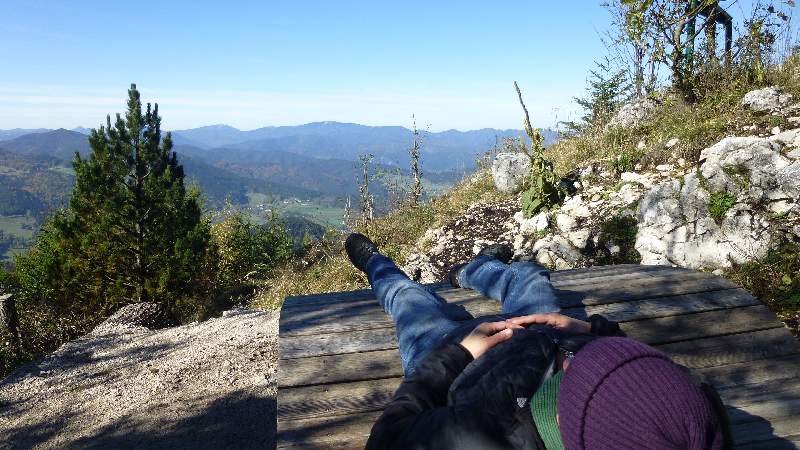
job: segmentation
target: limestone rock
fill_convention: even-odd
[[[768,191],[779,189],[775,174],[790,165],[790,160],[780,154],[780,145],[767,139],[755,137],[733,137],[724,139],[701,152],[701,173],[707,181],[707,189],[712,192],[726,192],[738,194],[747,188],[751,189],[752,193],[757,193],[753,188]]]
[[[656,102],[648,98],[642,98],[633,101],[623,106],[610,121],[606,128],[623,127],[630,127],[639,125],[650,117],[656,108]]]
[[[751,91],[745,94],[742,100],[742,105],[751,109],[757,112],[767,113],[779,111],[788,105],[792,98],[791,94],[782,93],[776,86]]]
[[[582,264],[583,256],[567,239],[561,236],[549,236],[537,241],[533,248],[535,255],[535,260],[540,264],[560,270],[577,267]]]
[[[521,211],[513,216],[514,218],[519,224],[520,233],[524,235],[529,235],[541,232],[547,229],[549,225],[549,220],[546,212],[541,212],[529,219],[525,219]]]
[[[701,152],[701,165],[698,172],[686,175],[681,183],[676,180],[661,183],[646,193],[640,202],[637,214],[639,225],[635,247],[642,257],[642,264],[665,264],[697,269],[730,267],[732,262],[740,263],[765,257],[776,236],[764,209],[775,214],[795,214],[797,210],[797,199],[800,195],[800,162],[791,160],[781,155],[781,146],[776,138],[735,137],[725,139]],[[718,223],[710,216],[709,205],[713,194],[726,193],[734,198],[734,204],[723,215]]]
[[[519,192],[530,175],[531,165],[530,159],[526,154],[520,153],[500,153],[494,159],[491,170],[493,180],[496,187],[499,191],[506,193],[514,193]]]
[[[796,148],[800,147],[800,128],[789,130],[777,134],[769,138],[770,141],[774,142],[791,147]]]
[[[418,282],[429,283],[441,281],[445,278],[450,267],[456,264],[468,262],[481,248],[494,243],[504,243],[514,246],[516,250],[524,251],[527,241],[524,237],[519,241],[515,241],[517,235],[520,235],[520,223],[517,219],[523,220],[519,210],[519,203],[515,200],[476,204],[466,210],[463,215],[446,223],[440,228],[426,232],[426,238],[419,243],[419,251],[408,256],[405,263],[401,268],[411,278]]]
[[[655,185],[652,179],[646,175],[634,172],[625,172],[620,175],[620,180],[624,182],[635,183],[640,184],[646,188],[651,188]]]

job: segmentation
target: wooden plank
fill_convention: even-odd
[[[698,372],[705,376],[718,390],[740,386],[747,386],[760,385],[777,380],[787,379],[800,377],[800,358],[797,354],[788,356],[753,361],[736,363],[707,368],[698,369]]]
[[[622,322],[621,329],[630,337],[650,345],[668,344],[674,342],[745,332],[765,330],[773,328],[783,328],[783,324],[778,321],[774,313],[764,305],[758,305],[739,308],[725,309],[645,320],[639,320],[632,322]]]
[[[572,317],[583,319],[594,314],[599,314],[618,322],[623,322],[661,317],[667,317],[706,311],[758,305],[762,304],[748,292],[742,289],[723,290],[684,294],[623,302],[570,308],[563,309],[563,313]]]
[[[732,429],[733,439],[737,445],[742,445],[761,442],[774,441],[778,438],[784,438],[784,440],[800,438],[800,416],[786,417],[769,421],[763,420],[758,420],[739,424]]]
[[[279,421],[278,440],[278,449],[293,448],[314,449],[333,448],[350,449],[363,448],[372,426],[380,414],[376,411],[368,413],[297,420],[283,420]],[[759,418],[755,420],[734,423],[732,428],[736,448],[789,448],[800,439],[800,416],[796,414],[768,421]]]
[[[568,307],[586,305],[594,305],[686,294],[737,288],[735,284],[725,279],[700,273],[663,277],[653,277],[649,279],[642,279],[618,285],[587,285],[571,286],[566,290],[559,290],[558,295],[561,307]]]
[[[791,395],[784,392],[784,395],[779,398],[769,398],[757,403],[741,406],[728,406],[728,413],[732,424],[737,424],[760,420],[771,420],[789,417],[800,416],[800,398],[797,394]],[[764,391],[770,391],[769,386],[763,386]],[[800,434],[800,425],[796,431]]]
[[[377,411],[382,410],[391,399],[403,379],[399,377],[389,379],[358,381],[354,382],[281,389],[278,394],[278,416],[289,420]]]
[[[788,379],[777,379],[768,381],[766,384],[754,384],[735,386],[719,389],[718,391],[725,404],[730,406],[741,407],[768,401],[791,401],[800,398],[800,379],[790,378]]]
[[[324,416],[307,419],[297,419],[291,413],[297,411],[284,411],[280,413],[281,420],[279,424],[279,448],[292,448],[296,444],[301,444],[301,448],[362,448],[372,426],[380,412],[379,408],[370,412],[340,416]],[[757,409],[743,410],[729,407],[737,447],[747,444],[747,448],[789,448],[782,444],[794,442],[781,437],[797,438],[800,433],[800,420],[798,400],[789,405],[773,402]],[[762,447],[749,444],[768,443],[773,446],[781,443],[780,447]],[[775,417],[772,412],[780,410],[779,416]],[[763,419],[770,419],[769,423]]]
[[[758,305],[740,308],[715,310],[699,313],[622,323],[623,330],[631,337],[652,345],[713,336],[782,327],[783,326],[766,306]],[[279,347],[280,359],[287,359],[398,348],[395,330],[387,319],[385,328],[349,331],[340,333],[311,334],[282,337]],[[706,303],[699,301],[694,302],[675,303],[685,313],[689,307],[697,306],[706,307]],[[644,309],[652,311],[646,303],[653,300],[642,301]],[[729,300],[735,297],[725,296]],[[583,315],[579,314],[567,314],[575,316]]]
[[[379,412],[360,414],[299,420],[280,420],[278,424],[277,449],[306,449],[311,450],[322,449],[362,450],[370,433],[372,426],[379,416]]]
[[[770,440],[752,443],[754,442],[740,444],[734,443],[733,449],[750,450],[795,450],[800,448],[800,437],[794,437],[790,438],[777,438]]]
[[[657,346],[658,349],[670,355],[675,362],[691,368],[704,368],[795,354],[800,353],[800,345],[791,335],[786,328],[775,328],[760,331],[687,341]]]
[[[574,290],[581,292],[589,291],[598,285],[606,285],[610,282],[619,281],[621,286],[634,286],[640,283],[657,283],[657,280],[685,281],[699,279],[715,279],[724,280],[712,274],[665,267],[661,266],[633,266],[622,272],[605,275],[600,274],[590,277],[576,277],[566,278],[555,275],[561,272],[552,272],[551,279],[553,287]],[[286,297],[282,309],[287,310],[317,308],[327,305],[357,303],[364,300],[375,299],[371,289],[304,296]],[[463,295],[472,291],[452,287],[447,283],[434,283],[426,286],[444,297]],[[724,286],[728,288],[736,286],[729,282]]]
[[[687,294],[609,304],[567,308],[561,310],[565,314],[577,318],[584,319],[593,314],[600,314],[617,321],[625,321],[677,315],[716,309],[722,309],[743,306],[760,305],[759,301],[742,289],[714,291],[693,294]],[[391,320],[374,301],[367,301],[358,308],[333,307],[326,311],[313,311],[302,314],[295,314],[292,319],[283,321],[281,332],[281,339],[292,336],[320,334],[393,327]],[[495,314],[500,310],[497,302],[480,297],[454,302],[463,306],[474,316]]]
[[[279,388],[283,387],[338,383],[365,380],[399,377],[403,375],[399,353],[396,349],[367,352],[331,355],[307,358],[281,360],[279,366]]]
[[[584,318],[592,314],[602,314],[614,320],[632,320],[656,316],[665,316],[712,309],[759,304],[760,302],[742,289],[728,290],[715,289],[696,292],[691,288],[698,288],[697,284],[689,284],[683,292],[675,295],[659,295],[658,291],[649,292],[649,297],[643,294],[641,300],[652,300],[648,302],[642,302],[638,299],[625,302],[613,303],[609,301],[585,306],[579,303],[564,307],[564,313],[579,318]],[[287,311],[281,311],[280,328],[280,338],[295,335],[329,333],[392,327],[391,321],[375,300],[365,299],[354,305],[335,304],[323,309],[314,309]],[[473,295],[451,302],[463,306],[475,316],[499,313],[499,303],[474,293]],[[585,314],[580,314],[581,310],[569,311],[574,308],[584,308]]]
[[[797,342],[789,335],[787,330],[778,328],[726,336],[686,341],[657,347],[671,355],[675,361],[688,367],[698,369],[788,355],[800,352]],[[281,360],[279,367],[279,387],[324,384],[396,377],[403,376],[398,350],[392,349],[366,352]]]
[[[279,397],[279,403],[288,402],[282,407],[300,412],[300,408],[292,404],[297,398],[302,403],[303,399],[321,397],[321,405],[328,409],[315,409],[309,406],[301,410],[303,414],[311,416],[329,413],[336,414],[358,411],[378,410],[384,406],[383,402],[400,383],[402,371],[398,360],[393,372],[384,372],[383,375],[393,375],[394,378],[368,382],[362,386],[356,382],[342,385],[327,385],[323,387],[282,389],[280,393],[290,392],[287,397]],[[773,365],[767,360],[721,366],[725,378],[721,380],[712,373],[709,379],[717,386],[724,387],[725,383],[739,384],[743,381],[749,380],[762,381],[762,375],[780,375],[786,373],[785,366],[782,371],[775,371]],[[743,387],[737,387],[740,393],[739,398],[735,396],[737,391],[719,390],[726,403],[736,405],[747,405],[741,399]],[[782,391],[786,394],[782,397],[777,393],[772,396],[777,399],[781,398],[792,399],[795,394],[791,389]],[[736,353],[744,361],[754,356],[738,349]],[[757,391],[762,391],[766,388],[761,384],[744,387]],[[338,403],[344,403],[347,407],[342,411],[332,406]],[[797,371],[797,364],[796,360],[788,365]],[[729,345],[741,346],[741,342],[733,341]],[[319,391],[327,392],[320,397]],[[680,361],[680,355],[676,355],[675,359]],[[779,353],[786,350],[778,347]],[[367,393],[361,396],[355,392]],[[282,387],[286,387],[282,379]],[[708,363],[700,359],[701,363]],[[761,350],[756,349],[756,354]],[[346,373],[338,376],[346,376]],[[327,380],[333,382],[338,380]],[[751,342],[756,340],[751,338]]]

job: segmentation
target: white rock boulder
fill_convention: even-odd
[[[655,110],[656,106],[656,102],[651,99],[646,98],[642,98],[633,101],[623,106],[610,121],[606,128],[627,127],[637,126],[649,118]]]
[[[697,172],[686,175],[682,181],[674,180],[659,184],[645,194],[639,204],[638,215],[639,225],[635,247],[642,257],[642,264],[676,265],[696,269],[730,267],[732,262],[739,263],[764,258],[779,233],[771,225],[769,214],[798,215],[798,198],[800,194],[800,161],[793,161],[781,154],[781,145],[771,138],[739,137],[725,139],[701,152],[702,164]],[[720,207],[720,200],[730,201],[728,208]],[[716,219],[711,216],[711,205],[715,202]]]
[[[514,193],[519,192],[530,175],[531,167],[531,162],[529,156],[523,153],[514,153],[508,152],[498,154],[493,161],[491,171],[493,180],[496,187],[499,191],[506,193]]]
[[[742,105],[751,109],[757,112],[767,113],[780,111],[790,103],[792,98],[792,94],[782,93],[779,88],[774,86],[765,88],[754,90],[745,94],[742,100]]]

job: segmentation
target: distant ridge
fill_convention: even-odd
[[[412,131],[402,126],[371,126],[331,121],[323,121],[294,126],[270,126],[244,131],[225,124],[218,124],[189,129],[172,131],[173,141],[177,147],[192,147],[183,153],[198,157],[210,162],[226,161],[230,163],[245,164],[249,161],[263,159],[265,153],[284,152],[315,158],[357,161],[361,154],[371,154],[375,156],[375,163],[392,166],[407,167],[409,163],[408,151],[413,139]],[[422,132],[423,145],[422,166],[426,172],[467,171],[474,167],[476,159],[504,139],[523,135],[522,130],[485,128],[476,130],[463,131],[452,129],[439,132]],[[33,130],[37,133],[45,133],[50,156],[56,150],[59,157],[71,159],[76,143],[90,131],[86,128],[78,127],[72,130]],[[26,130],[0,130],[0,136],[14,136],[3,140],[4,144],[24,136]],[[548,129],[542,129],[546,146],[558,140],[558,133]],[[24,144],[29,151],[36,150],[29,144]],[[74,133],[71,137],[64,132]],[[57,131],[61,134],[49,135]]]
[[[34,129],[30,129],[14,128],[16,129],[0,130],[0,141],[4,141],[14,139],[21,136],[28,134],[39,133],[50,131],[50,129],[42,128]]]

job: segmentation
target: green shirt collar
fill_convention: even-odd
[[[534,422],[540,436],[547,450],[565,450],[556,418],[557,412],[557,403],[560,384],[564,374],[564,370],[559,370],[544,382],[536,392],[532,398],[530,404]]]

